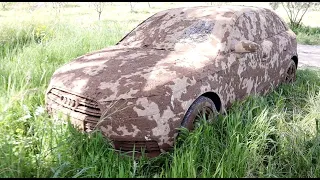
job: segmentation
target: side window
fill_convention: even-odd
[[[243,39],[248,40],[255,42],[258,42],[265,38],[267,36],[266,32],[261,31],[261,21],[264,21],[264,18],[259,15],[261,14],[254,12],[247,12],[238,17],[237,21],[235,22],[234,31],[234,39],[237,40]]]
[[[266,25],[268,29],[268,37],[271,37],[282,32],[287,30],[287,29],[284,23],[278,16],[278,15],[271,11],[266,9],[264,14],[265,14],[266,21]]]
[[[258,12],[247,12],[243,14],[239,17],[235,23],[234,32],[234,39],[237,40],[244,39],[256,42],[259,42],[269,37],[271,37],[282,32],[287,30],[287,28],[284,22],[278,16],[278,15],[273,12],[269,10],[266,9]]]

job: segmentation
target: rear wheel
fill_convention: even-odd
[[[204,119],[208,121],[212,120],[218,113],[216,109],[216,107],[213,101],[209,98],[204,96],[200,96],[193,102],[187,111],[184,117],[181,125],[189,130],[194,130],[201,122]]]
[[[296,79],[296,70],[297,68],[295,62],[292,60],[289,65],[286,72],[285,77],[285,81],[283,82],[288,83],[293,83]]]

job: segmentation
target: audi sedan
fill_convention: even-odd
[[[243,99],[249,95],[265,94],[282,83],[290,83],[295,80],[298,61],[296,36],[287,25],[274,11],[264,8],[240,6],[233,6],[207,7],[199,7],[177,8],[163,11],[155,14],[145,20],[120,40],[117,44],[79,57],[56,70],[52,77],[46,93],[46,106],[51,115],[60,112],[69,116],[72,123],[80,129],[88,132],[96,129],[102,132],[105,137],[112,141],[114,148],[123,151],[142,151],[153,156],[172,148],[179,133],[178,128],[183,127],[192,130],[200,114],[214,120],[216,114],[225,112],[232,103]]]

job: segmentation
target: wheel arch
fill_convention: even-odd
[[[220,112],[222,108],[222,104],[221,99],[217,93],[209,91],[209,92],[204,93],[198,97],[203,96],[209,98],[213,101],[215,105],[218,112]]]
[[[295,62],[296,68],[298,67],[298,56],[294,55],[294,57],[293,55],[291,59]]]
[[[206,92],[198,96],[191,104],[188,108],[183,117],[181,123],[182,126],[186,126],[186,122],[187,124],[189,120],[188,120],[190,116],[192,116],[195,103],[195,102],[199,102],[199,101],[201,97],[209,99],[213,102],[212,106],[214,106],[217,112],[220,113],[222,109],[222,103],[220,98],[218,94],[214,92],[208,91],[210,92]]]

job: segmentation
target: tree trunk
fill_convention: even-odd
[[[5,2],[2,2],[2,9],[5,10],[6,9],[6,5]]]
[[[131,11],[132,12],[134,12],[132,4],[132,2],[128,2],[130,3]]]

